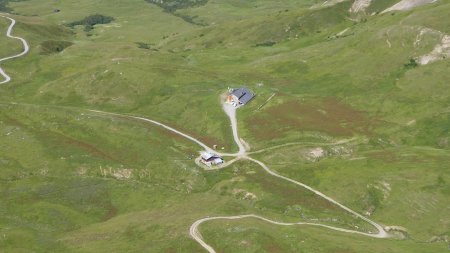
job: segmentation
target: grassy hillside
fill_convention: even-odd
[[[241,161],[221,171],[204,171],[193,162],[201,148],[166,130],[125,116],[107,116],[87,110],[93,109],[151,118],[190,134],[211,146],[216,145],[225,152],[236,151],[228,119],[221,109],[219,97],[228,87],[247,86],[258,95],[251,102],[238,110],[239,133],[253,151],[288,143],[292,144],[252,155],[283,175],[305,183],[384,225],[401,227],[405,230],[403,239],[378,240],[311,227],[284,227],[266,224],[255,220],[217,221],[203,224],[200,229],[206,242],[221,252],[443,252],[448,248],[449,227],[450,91],[450,63],[447,59],[424,65],[407,64],[433,50],[445,34],[450,34],[450,3],[441,1],[407,11],[375,15],[349,14],[351,0],[320,8],[321,1],[306,0],[270,1],[161,1],[28,0],[10,2],[6,5],[17,21],[13,34],[26,38],[32,50],[24,57],[1,63],[13,80],[0,88],[0,252],[203,252],[201,246],[189,237],[189,227],[196,220],[207,216],[255,213],[279,221],[313,221],[361,231],[372,231],[368,225],[309,192],[271,177],[255,164]],[[0,22],[0,58],[21,52],[21,42],[4,37],[9,21],[2,18]],[[366,13],[380,12],[397,1],[374,1]],[[111,18],[106,22],[73,24],[96,14]],[[313,158],[311,151],[320,148],[323,156]]]

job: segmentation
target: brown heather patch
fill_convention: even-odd
[[[363,112],[358,111],[334,98],[327,98],[322,100],[306,101],[290,101],[266,109],[262,112],[254,115],[246,120],[246,124],[256,139],[266,140],[280,137],[290,131],[317,131],[326,133],[335,136],[350,136],[356,133],[370,135],[372,129],[376,124],[376,120],[368,118]]]
[[[330,253],[353,253],[356,252],[350,249],[331,249],[325,252]]]
[[[100,158],[113,161],[120,162],[114,155],[110,154],[107,153],[96,147],[92,144],[79,140],[73,138],[60,133],[52,132],[53,137],[55,137],[54,141],[65,146],[79,148],[77,149],[83,150],[88,153]]]
[[[419,155],[415,154],[404,156],[394,151],[384,150],[380,151],[378,151],[367,153],[368,157],[375,160],[379,160],[388,163],[392,163],[403,162],[419,164],[417,163],[423,163],[426,161],[430,161],[430,157],[423,157]]]
[[[277,199],[278,204],[283,205],[283,209],[284,208],[290,205],[298,204],[302,205],[306,207],[312,211],[317,211],[328,212],[330,211],[339,212],[343,211],[339,207],[307,190],[301,188],[294,185],[287,185],[283,182],[279,180],[274,181],[273,178],[268,177],[257,173],[258,174],[246,175],[246,177],[250,179],[247,181],[257,182],[260,186],[265,192],[269,192],[276,196],[283,196]]]
[[[372,152],[367,154],[368,156],[369,157],[376,160],[380,160],[386,162],[392,163],[393,162],[397,162],[399,161],[399,157],[394,153],[389,151],[380,151],[378,152]]]
[[[267,240],[265,244],[264,243],[263,247],[266,252],[276,253],[279,252],[281,253],[286,251],[277,243],[273,240]]]
[[[119,160],[113,155],[103,151],[92,144],[73,138],[62,133],[57,132],[48,130],[41,130],[27,125],[16,119],[9,117],[5,115],[6,122],[17,126],[24,130],[29,132],[33,134],[40,139],[43,143],[47,142],[46,147],[57,148],[54,145],[60,145],[64,147],[72,147],[77,149],[82,150],[96,157],[108,160],[119,162]],[[52,143],[52,145],[48,145],[48,143]]]
[[[106,209],[107,211],[104,216],[103,215],[102,221],[106,221],[116,216],[118,212],[118,209],[111,204],[109,204]]]

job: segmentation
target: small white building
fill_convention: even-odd
[[[204,164],[210,167],[214,165],[218,165],[223,163],[225,161],[218,155],[210,152],[202,151],[200,152],[201,158],[200,162],[201,161]]]

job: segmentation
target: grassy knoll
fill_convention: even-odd
[[[168,1],[166,7],[143,0],[120,1],[78,0],[29,0],[8,2],[17,24],[13,33],[29,41],[31,51],[25,57],[2,63],[2,67],[14,79],[0,89],[0,252],[201,252],[202,248],[189,237],[188,228],[195,220],[208,216],[254,213],[277,220],[290,221],[313,221],[366,231],[371,229],[353,217],[302,189],[269,176],[255,164],[241,161],[223,170],[206,172],[195,166],[191,156],[197,155],[199,147],[171,133],[146,123],[123,117],[99,115],[85,109],[93,109],[152,118],[190,134],[211,146],[216,145],[225,152],[236,151],[228,120],[220,106],[219,96],[229,87],[247,86],[258,95],[238,112],[239,135],[255,150],[288,143],[295,144],[253,155],[279,173],[307,184],[383,224],[402,226],[408,231],[404,239],[377,240],[308,227],[280,227],[252,220],[205,223],[200,228],[205,240],[222,252],[436,252],[446,251],[449,232],[449,102],[450,61],[444,60],[423,66],[408,65],[412,59],[431,52],[444,34],[450,34],[449,19],[450,4],[444,0],[409,11],[355,18],[347,12],[353,2],[347,1],[325,8],[309,8],[321,2],[316,0],[259,1],[190,1],[185,6],[179,1]],[[21,43],[1,36],[0,57],[20,52]],[[88,29],[72,23],[98,13],[111,18]],[[396,1],[375,1],[367,13],[380,11]],[[0,33],[4,34],[10,21],[0,18]],[[311,154],[322,148],[320,157]]]

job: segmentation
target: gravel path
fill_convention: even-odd
[[[323,198],[353,215],[365,221],[375,227],[379,231],[376,233],[367,233],[355,230],[347,229],[316,223],[304,222],[290,223],[275,221],[253,214],[247,214],[232,216],[222,216],[201,218],[192,224],[189,231],[191,237],[199,243],[204,249],[210,253],[216,253],[213,247],[207,244],[204,240],[199,230],[199,226],[203,223],[214,220],[232,220],[248,218],[252,218],[257,219],[277,225],[289,226],[296,225],[304,225],[322,227],[336,231],[366,236],[374,238],[388,238],[392,236],[386,232],[383,226],[351,209],[319,191],[307,185],[287,177],[281,175],[273,171],[266,165],[262,162],[248,156],[244,147],[239,138],[237,129],[236,108],[230,105],[230,106],[224,104],[223,107],[230,120],[234,139],[239,148],[239,152],[232,154],[223,154],[235,158],[215,169],[223,169],[227,167],[238,160],[245,159],[255,163],[262,167],[269,175],[276,177],[304,188]],[[196,143],[206,150],[212,152],[216,152],[205,144],[193,137],[179,131],[169,126],[153,120],[141,117],[125,115],[94,110],[89,110],[89,111],[106,115],[110,115],[130,118],[147,122],[157,125],[182,136]],[[345,142],[354,140],[352,139],[343,141]]]
[[[235,155],[244,155],[246,152],[245,146],[242,143],[239,138],[238,134],[237,121],[236,114],[236,110],[237,108],[229,104],[225,103],[223,103],[223,109],[230,119],[233,135],[234,140],[235,142],[238,146],[239,150],[237,154]]]
[[[199,140],[191,136],[181,132],[171,127],[157,121],[141,117],[126,115],[115,113],[107,112],[96,110],[88,110],[88,111],[102,114],[106,115],[110,115],[124,117],[135,119],[151,123],[158,126],[162,127],[179,135],[192,141],[196,143],[202,147],[207,151],[210,152],[214,152],[213,149],[212,149],[205,144]]]
[[[189,231],[191,237],[195,240],[206,250],[210,253],[216,253],[213,247],[209,245],[204,241],[198,228],[202,223],[213,220],[231,220],[247,218],[254,218],[277,225],[289,226],[294,225],[305,225],[316,226],[342,232],[362,235],[377,238],[387,238],[392,237],[384,230],[383,226],[358,213],[319,191],[314,189],[311,187],[300,182],[278,174],[270,169],[267,165],[260,161],[252,158],[247,155],[245,148],[238,135],[236,113],[236,108],[230,105],[224,103],[223,107],[230,120],[234,139],[240,151],[235,155],[230,154],[228,155],[237,157],[231,161],[235,162],[238,159],[246,159],[260,165],[267,173],[271,175],[302,187],[310,191],[345,210],[349,213],[367,222],[373,226],[379,231],[376,234],[366,233],[354,230],[347,229],[316,223],[301,222],[293,223],[288,223],[275,221],[253,214],[248,214],[232,216],[222,216],[202,218],[194,222],[191,226]],[[221,166],[221,170],[227,166]]]
[[[29,46],[26,40],[20,37],[12,36],[11,33],[16,22],[14,19],[6,16],[0,15],[2,17],[10,20],[11,22],[10,26],[9,26],[7,31],[6,34],[7,37],[19,40],[22,42],[24,50],[20,53],[19,54],[3,58],[0,59],[0,62],[20,57],[28,53],[29,49]],[[8,82],[12,79],[11,78],[8,74],[6,74],[4,70],[0,67],[0,76],[1,74],[4,78],[4,79],[0,84],[3,84]]]
[[[278,174],[272,170],[262,162],[252,158],[247,155],[245,147],[240,140],[238,133],[236,114],[236,108],[227,104],[223,104],[223,108],[230,119],[234,139],[239,149],[238,153],[232,154],[223,154],[221,155],[236,157],[225,165],[229,165],[240,159],[246,159],[259,165],[269,174],[273,176],[302,187],[311,191],[317,195],[338,206],[350,213],[374,226],[379,232],[375,234],[366,233],[354,230],[345,229],[317,223],[309,223],[305,222],[289,223],[275,221],[253,214],[248,214],[232,216],[222,216],[202,218],[194,222],[190,228],[190,235],[195,240],[206,250],[211,253],[217,252],[204,241],[198,228],[202,223],[213,220],[231,220],[247,218],[252,218],[261,220],[272,224],[285,226],[300,225],[305,225],[316,226],[347,233],[357,234],[377,238],[388,238],[390,236],[381,225],[343,205],[322,193],[302,183]],[[201,146],[205,150],[209,152],[216,152],[199,140],[189,135],[157,121],[141,117],[106,112],[95,110],[88,110],[88,111],[105,115],[117,116],[130,118],[143,121],[162,127],[194,142]],[[8,29],[6,35],[7,37],[20,40],[23,43],[24,49],[22,53],[0,59],[1,62],[22,56],[29,52],[29,46],[25,39],[10,35],[16,22],[13,18],[0,15],[12,21]],[[0,74],[6,79],[0,83],[1,84],[9,82],[11,79],[0,67]],[[222,168],[228,167],[224,165]]]
[[[325,228],[336,231],[354,234],[358,234],[371,237],[378,238],[387,238],[385,237],[381,237],[377,234],[369,234],[358,231],[340,228],[322,224],[305,222],[290,223],[274,221],[255,214],[243,214],[245,215],[227,216],[221,216],[204,218],[197,221],[191,225],[190,230],[190,235],[206,250],[210,253],[217,253],[214,249],[204,241],[198,229],[201,224],[208,221],[219,220],[234,220],[248,218],[252,218],[264,221],[275,225],[288,226],[305,225],[309,226],[313,226]]]

